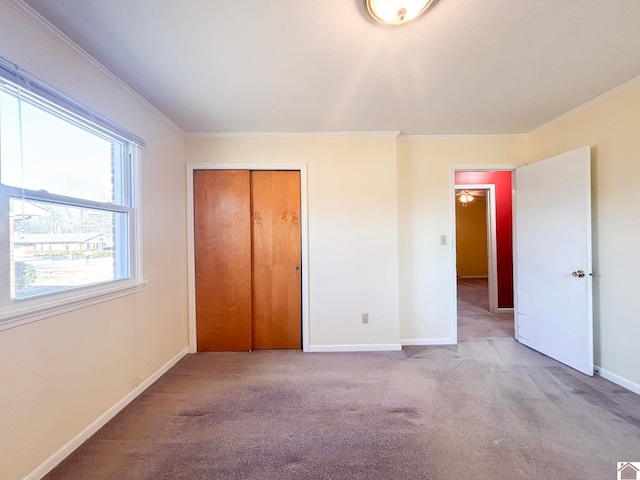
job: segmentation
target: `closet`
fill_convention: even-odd
[[[296,171],[198,170],[194,171],[194,231],[197,351],[245,351],[257,349],[301,349],[301,234],[300,209],[300,172]]]

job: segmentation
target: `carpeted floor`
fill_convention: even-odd
[[[481,285],[460,286],[460,344],[453,346],[407,347],[401,352],[381,353],[308,354],[299,352],[207,353],[187,356],[45,478],[50,479],[150,479],[427,479],[533,480],[616,479],[616,461],[640,461],[640,397],[600,378],[589,378],[521,345],[513,340],[513,323],[508,315],[493,316],[483,308]]]
[[[507,337],[514,338],[514,330],[513,313],[504,313],[494,314],[489,312],[488,297],[488,281],[484,279],[460,279],[458,283],[458,342],[481,339]]]

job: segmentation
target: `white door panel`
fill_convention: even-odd
[[[593,375],[593,349],[591,253],[591,204],[590,147],[587,146],[517,169],[515,175],[515,288],[517,323],[517,337],[520,342],[537,350],[588,375]],[[586,274],[581,278],[571,274],[580,270]]]

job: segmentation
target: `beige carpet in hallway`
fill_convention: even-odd
[[[494,314],[489,311],[488,292],[488,281],[484,279],[459,279],[458,284],[458,341],[466,341],[485,338],[514,337],[513,313],[504,313]]]
[[[406,347],[402,352],[322,354],[274,351],[188,355],[49,475],[47,479],[115,479],[119,480],[192,479],[350,479],[469,479],[604,480],[616,478],[616,461],[640,461],[640,397],[598,377],[589,378],[515,342],[508,330],[508,319],[493,325],[488,316],[479,330],[471,327],[457,346]],[[471,303],[460,310],[473,311]],[[482,331],[490,335],[472,337]]]

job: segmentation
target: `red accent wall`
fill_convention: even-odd
[[[513,260],[512,227],[512,171],[488,171],[468,172],[455,172],[455,185],[476,184],[495,184],[496,208],[496,226],[498,285],[498,307],[513,308]]]

